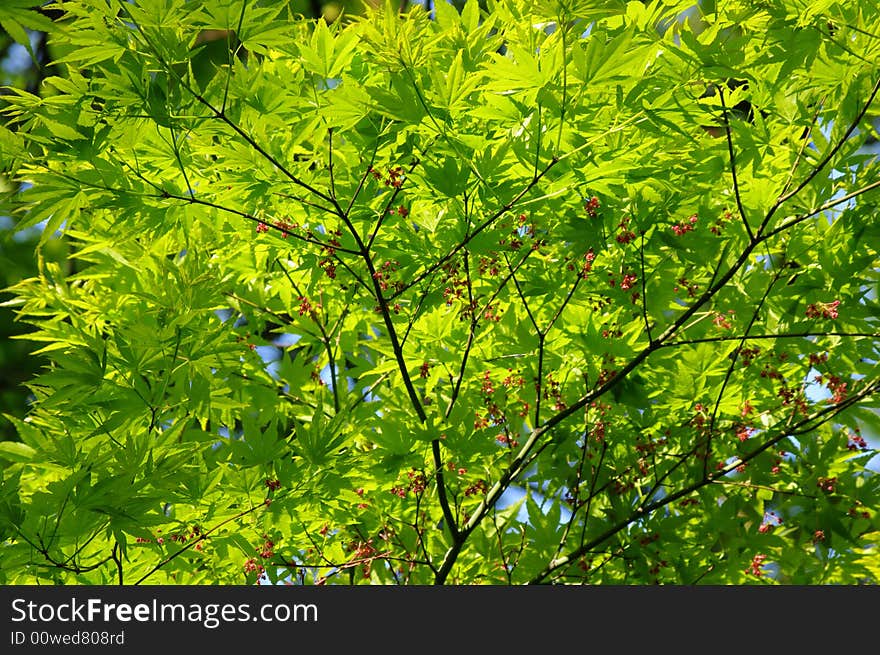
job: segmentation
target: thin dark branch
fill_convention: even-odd
[[[844,134],[838,142],[828,153],[811,171],[799,185],[792,190],[784,194],[778,198],[774,206],[777,207],[798,194],[804,188],[819,174],[848,140],[861,122],[869,109],[880,88],[880,78],[878,78],[871,91],[867,100]]]
[[[728,109],[725,103],[723,88],[719,87],[719,96],[723,113],[723,119],[729,155],[731,171],[733,182],[735,198],[739,214],[748,235],[750,241],[754,241],[754,235],[749,224],[742,202],[737,175],[736,161],[729,120]]]
[[[538,336],[539,341],[538,346],[538,352],[537,373],[535,383],[535,393],[536,395],[534,417],[534,426],[540,425],[540,419],[541,403],[544,389],[543,386],[543,373],[545,349],[545,335],[539,331]]]
[[[270,193],[273,195],[293,200],[307,207],[311,207],[329,215],[335,215],[335,210],[329,208],[324,205],[308,200],[300,196],[288,193],[276,191]]]
[[[331,126],[328,130],[328,170],[330,182],[330,196],[335,199],[336,195],[334,175],[333,152],[333,129]]]
[[[410,314],[410,318],[408,322],[407,327],[401,339],[401,344],[405,345],[408,337],[420,313],[423,304],[430,292],[432,280],[428,280],[421,294],[414,310]]]
[[[477,324],[476,320],[472,318],[469,328],[467,341],[463,349],[461,362],[459,368],[459,372],[454,382],[453,387],[447,407],[444,414],[445,418],[448,419],[452,411],[454,405],[460,393],[461,386],[463,382],[468,359],[474,342]]]
[[[324,347],[328,357],[328,362],[332,384],[334,410],[337,414],[340,409],[340,405],[338,388],[339,382],[339,377],[336,366],[336,360],[333,346],[325,326],[317,312],[313,309],[309,312],[309,316],[317,326],[321,334],[321,341]],[[297,294],[301,298],[305,298],[306,296],[280,261],[276,258],[275,263],[282,271]]]
[[[796,156],[791,168],[785,184],[779,196],[781,196],[787,193],[794,180],[794,176],[802,159],[807,147],[811,141],[812,133],[824,105],[825,101],[825,96],[819,101],[817,110],[814,114],[809,127],[805,130]]]
[[[717,564],[713,562],[708,568],[695,578],[692,582],[688,583],[688,586],[696,585],[704,578],[716,568]]]
[[[404,355],[402,346],[392,319],[387,299],[384,295],[369,247],[365,244],[350,218],[334,198],[332,202],[344,224],[358,246],[359,253],[367,267],[373,287],[372,294],[379,304],[379,308],[399,371],[412,406],[422,424],[427,423],[427,415],[415,389]],[[454,543],[459,537],[459,531],[448,502],[445,484],[442,459],[439,441],[435,439],[431,442],[435,469],[435,477],[440,505]]]
[[[769,491],[775,494],[786,495],[814,499],[818,497],[814,494],[809,494],[790,489],[786,489],[753,483],[721,479],[717,479],[712,482],[718,485],[737,486],[749,489],[753,489]]]
[[[649,491],[643,495],[643,499],[639,506],[640,509],[646,505],[662,487],[663,483],[677,470],[684,465],[699,451],[702,446],[702,441],[697,441],[687,452],[674,455],[669,455],[676,457],[676,462],[659,476],[655,480]],[[653,473],[656,475],[656,469]]]
[[[422,514],[418,510],[418,506],[420,502],[420,497],[417,500],[417,506],[415,514],[416,518],[416,523],[410,524],[416,533],[419,546],[425,559],[425,562],[434,575],[437,573],[437,569],[434,565],[428,552],[424,537],[424,529],[418,524],[418,517]]]
[[[89,538],[78,547],[74,551],[65,561],[66,564],[72,561],[94,540],[102,533],[103,527],[101,529],[95,530]],[[105,558],[103,562],[109,561],[109,558]],[[105,525],[109,525],[109,521],[107,521]]]
[[[493,508],[492,516],[493,520],[493,525],[496,534],[502,566],[506,577],[508,585],[512,585],[512,571],[504,547],[502,532],[499,528],[498,524],[497,511]]]
[[[388,200],[385,204],[381,213],[367,241],[367,250],[371,249],[374,241],[377,236],[386,217],[389,215],[393,205],[402,189],[406,183],[407,178],[404,178],[399,186],[395,186]],[[420,159],[416,158],[409,167],[408,174],[412,173],[419,164]]]
[[[64,562],[57,561],[50,555],[47,548],[43,546],[39,546],[26,536],[16,525],[12,524],[12,526],[22,540],[29,545],[43,557],[49,564],[35,563],[38,565],[50,568],[57,568],[77,574],[88,572],[99,568],[111,560],[112,556],[108,556],[93,564],[86,566],[72,565],[68,563],[77,555],[85,545],[77,549],[77,551]],[[101,531],[99,530],[86,543],[88,543]]]
[[[530,249],[513,268],[508,264],[509,272],[488,299],[482,308],[474,308],[475,302],[473,298],[468,265],[465,257],[465,270],[468,283],[469,304],[471,308],[471,324],[469,328],[468,340],[463,351],[461,364],[459,368],[459,374],[453,383],[453,391],[445,413],[446,419],[450,415],[454,404],[460,393],[460,388],[464,378],[466,367],[480,321],[480,316],[484,314],[519,269],[534,251]]]
[[[734,341],[757,340],[768,340],[791,338],[804,338],[834,336],[843,337],[866,338],[880,338],[880,333],[852,332],[840,332],[836,331],[818,332],[805,331],[805,332],[774,334],[770,334],[722,336],[709,337],[685,340],[671,341],[660,344],[659,348],[663,348],[718,342]]]
[[[371,293],[379,304],[379,308],[392,348],[393,353],[403,380],[408,395],[414,409],[421,423],[427,421],[427,416],[413,384],[410,374],[408,370],[402,348],[392,318],[387,299],[384,295],[376,269],[375,264],[365,244],[348,216],[343,213],[342,218],[349,232],[355,240],[359,249],[358,253],[363,259],[367,267],[372,283]]]
[[[123,566],[120,555],[120,550],[119,543],[120,542],[116,541],[113,546],[111,553],[111,557],[112,561],[116,564],[118,575],[118,584],[123,587],[124,583],[124,571]]]
[[[373,288],[344,260],[334,253],[336,260],[363,288],[371,297],[373,293]]]
[[[438,493],[438,498],[445,521],[448,525],[448,529],[454,541],[458,541],[461,537],[457,523],[449,505],[448,495],[445,483],[445,477],[443,473],[444,467],[439,438],[431,440],[432,457],[435,470],[434,475]]]
[[[179,145],[173,121],[169,121],[169,128],[171,135],[171,145],[174,152],[175,158],[180,169],[189,194],[191,197],[195,197],[195,190],[189,179],[184,165],[182,159]],[[158,123],[156,126],[157,132],[159,131]]]
[[[49,539],[47,548],[51,548],[55,541],[60,526],[61,520],[65,511],[71,495],[71,490],[68,490],[60,507],[52,534]]]
[[[227,59],[228,73],[225,80],[223,100],[221,106],[221,113],[225,113],[228,98],[229,86],[231,80],[233,68],[233,59],[235,55],[233,51],[229,30],[227,29],[226,37],[227,43]],[[236,39],[240,42],[241,29],[248,2],[243,2],[236,30],[234,34]]]
[[[505,253],[504,257],[510,272],[510,276],[513,282],[517,292],[522,302],[523,306],[526,311],[527,315],[535,330],[536,334],[541,335],[542,332],[535,317],[532,313],[529,304],[517,279],[514,271]]]
[[[596,487],[602,468],[608,447],[607,441],[603,440],[599,461],[595,468],[591,467],[592,471],[589,494],[585,502],[585,508],[579,541],[579,543],[583,544],[587,527],[589,521],[592,503],[593,499],[597,496],[598,491]],[[586,453],[587,440],[588,438],[585,433],[585,446],[584,453]],[[604,489],[611,484],[611,480],[601,487]],[[576,507],[572,513],[576,515],[578,508]],[[558,549],[555,556],[559,554]]]
[[[378,141],[372,153],[370,162],[364,171],[355,190],[350,199],[348,205],[345,210],[345,214],[349,215],[366,182],[373,169],[373,166],[378,149]]]
[[[571,286],[566,296],[561,303],[543,331],[545,336],[549,333],[573,297],[583,278],[583,275],[578,275],[575,280],[575,281]]]
[[[760,238],[764,239],[768,239],[822,212],[844,203],[867,192],[880,187],[880,180],[878,180],[839,198],[829,201],[814,209],[810,210],[806,213],[793,218],[788,221],[783,223]]]

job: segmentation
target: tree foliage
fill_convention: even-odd
[[[8,583],[242,583],[265,579],[298,583],[837,583],[877,582],[880,477],[867,466],[878,421],[878,162],[858,149],[874,133],[869,120],[880,83],[880,9],[873,1],[813,0],[714,3],[506,0],[400,11],[397,5],[331,23],[302,19],[284,2],[228,0],[70,0],[49,34],[66,76],[45,79],[43,97],[16,90],[1,137],[5,164],[29,189],[20,196],[21,228],[44,224],[43,240],[62,239],[70,249],[74,271],[41,260],[38,276],[15,285],[15,309],[50,363],[29,386],[37,399],[14,441],[1,442],[0,579]]]

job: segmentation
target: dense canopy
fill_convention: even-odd
[[[49,364],[28,386],[36,398],[14,441],[0,442],[0,582],[222,584],[249,582],[416,584],[877,583],[880,477],[869,467],[878,426],[878,161],[863,148],[874,139],[880,77],[880,6],[869,0],[666,1],[508,0],[398,10],[397,3],[330,23],[303,19],[281,0],[69,0],[48,33],[63,74],[45,79],[41,96],[18,90],[9,99],[0,144],[5,169],[27,189],[16,196],[20,229],[43,224],[43,241],[63,240],[71,250],[69,266],[41,259],[38,276],[16,285],[13,306]],[[23,21],[28,9],[3,9],[0,18]]]

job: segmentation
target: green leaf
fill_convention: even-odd
[[[2,441],[0,444],[0,458],[15,462],[25,462],[32,461],[37,453],[35,449],[23,443],[8,441]]]
[[[29,36],[23,26],[6,12],[0,13],[0,26],[6,32],[20,45],[24,46],[33,61],[37,61],[37,57],[33,50]]]

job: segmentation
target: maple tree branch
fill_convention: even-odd
[[[724,98],[723,88],[719,87],[719,96],[723,112],[723,119],[727,145],[729,154],[730,166],[733,181],[734,193],[739,215],[747,233],[750,241],[754,241],[755,236],[749,224],[742,202],[737,173],[736,161],[727,107]]]

